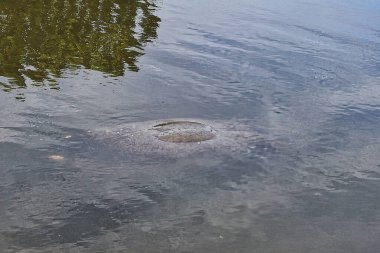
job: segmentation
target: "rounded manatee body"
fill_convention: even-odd
[[[128,123],[114,127],[110,127],[99,129],[91,132],[92,137],[97,141],[121,152],[131,153],[143,155],[153,154],[174,157],[179,157],[201,152],[214,151],[221,153],[246,152],[250,145],[258,139],[258,134],[252,130],[245,124],[234,121],[208,120],[199,119],[170,119],[166,120],[138,122],[132,123]]]
[[[210,140],[216,137],[215,132],[210,126],[198,122],[192,121],[168,121],[156,125],[152,128],[159,132],[157,138],[162,141],[176,143],[183,143],[200,142]]]

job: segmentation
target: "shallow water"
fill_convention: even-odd
[[[321,253],[349,253],[378,252],[380,231],[380,77],[380,5],[377,1],[293,0],[284,2],[271,0],[208,1],[123,1],[117,0],[15,1],[5,0],[0,3],[0,186],[0,253],[61,252],[67,253],[88,252],[167,252],[200,253],[204,252]],[[118,132],[110,138],[91,138],[91,133],[104,129],[117,130],[121,125],[177,118],[227,122],[235,129],[244,126],[257,137],[253,142],[216,148],[174,156],[164,152],[150,152],[151,147],[138,147],[140,152],[116,146]]]

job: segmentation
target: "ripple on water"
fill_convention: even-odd
[[[152,128],[160,132],[158,139],[162,141],[176,143],[200,142],[210,140],[216,137],[213,130],[211,127],[201,123],[192,121],[168,121],[156,125]]]
[[[201,152],[211,150],[224,154],[230,154],[235,151],[239,152],[246,151],[258,140],[259,135],[248,126],[241,122],[237,121],[230,121],[195,119],[169,119],[171,120],[154,121],[150,121],[131,123],[99,129],[92,132],[90,138],[94,139],[96,142],[121,152],[145,155],[155,154],[156,155],[163,155],[171,157],[179,157]]]

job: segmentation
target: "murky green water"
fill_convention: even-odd
[[[0,253],[59,253],[142,253],[146,252],[225,253],[378,253],[380,246],[380,66],[380,5],[377,1],[275,0],[208,1],[38,0],[1,0],[0,5],[0,175]],[[144,136],[147,130],[164,119],[204,120],[216,130],[216,140],[210,144],[158,143]]]

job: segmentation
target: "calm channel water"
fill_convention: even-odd
[[[380,3],[375,0],[239,0],[158,0],[0,0],[0,253],[169,253],[377,253],[380,249]],[[171,118],[188,118],[245,122],[261,139],[245,150],[219,153],[217,149],[192,155],[175,156],[125,152],[105,143],[88,138],[88,132],[101,128],[113,128],[122,124]],[[53,154],[64,159],[49,159]]]

